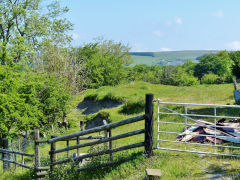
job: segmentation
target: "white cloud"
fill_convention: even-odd
[[[222,10],[218,10],[218,11],[212,13],[212,16],[219,18],[222,18],[224,16],[224,12],[223,14]]]
[[[154,32],[153,30],[153,34],[158,37],[163,37],[163,33],[159,30],[155,30]]]
[[[234,41],[227,43],[226,46],[231,50],[240,50],[240,41]]]
[[[183,23],[181,18],[179,17],[175,17],[175,23],[178,24],[182,24]]]
[[[172,49],[170,48],[163,47],[159,49],[161,50],[159,51],[172,51]]]
[[[77,40],[81,38],[80,37],[79,34],[75,33],[71,33],[73,34],[71,35],[73,40]]]

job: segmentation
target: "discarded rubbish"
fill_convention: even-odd
[[[239,143],[240,145],[240,119],[235,119],[228,122],[226,122],[226,119],[220,119],[216,124],[212,123],[205,121],[201,120],[197,120],[195,124],[192,126],[188,128],[183,130],[183,132],[178,135],[177,138],[178,141],[189,142],[211,143],[213,143],[220,144],[226,142]]]

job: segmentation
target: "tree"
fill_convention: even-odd
[[[232,51],[234,52],[230,52],[229,55],[233,62],[232,71],[233,75],[237,77],[238,78],[240,78],[240,51]]]
[[[63,18],[59,18],[59,16],[67,12],[69,8],[65,7],[61,8],[59,3],[60,2],[56,1],[47,6],[43,11],[42,8],[42,0],[1,0],[0,4],[0,63],[3,65],[7,64],[11,64],[19,62],[24,63],[22,62],[32,63],[33,59],[39,56],[39,52],[46,49],[44,47],[50,44],[57,46],[63,46],[70,41],[71,37],[65,33],[72,28],[72,24],[67,20]]]
[[[19,132],[33,129],[33,127],[48,128],[51,124],[56,124],[58,120],[62,121],[65,117],[67,110],[67,103],[70,96],[69,92],[64,85],[63,80],[52,75],[48,75],[45,73],[37,73],[29,71],[23,71],[21,66],[16,66],[0,65],[0,142],[2,137],[18,135]]]
[[[38,70],[41,69],[41,71],[46,72],[49,74],[53,74],[58,78],[64,78],[65,80],[65,86],[70,88],[71,89],[73,94],[78,92],[82,90],[86,84],[87,77],[86,64],[83,60],[79,58],[76,49],[60,48],[62,47],[52,46],[48,46],[48,50],[47,48],[43,53],[41,57],[42,61],[43,62],[41,66],[39,66]]]
[[[124,67],[132,62],[131,57],[129,53],[129,47],[121,43],[117,43],[111,40],[96,39],[98,40],[94,43],[90,43],[81,48],[81,47],[76,50],[78,53],[78,59],[83,60],[86,64],[86,69],[88,81],[86,87],[97,88],[101,86],[112,85],[116,85],[120,83],[126,76],[126,72]]]
[[[212,73],[218,75],[221,82],[227,82],[231,80],[232,72],[233,61],[231,59],[227,51],[220,51],[215,55],[206,55],[201,57],[200,60],[199,64],[196,65],[194,75],[198,77],[200,79],[206,74]]]

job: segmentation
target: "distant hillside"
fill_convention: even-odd
[[[134,66],[137,64],[156,65],[177,65],[182,64],[187,60],[198,61],[200,57],[206,54],[215,54],[219,51],[213,50],[199,50],[195,51],[176,51],[156,52],[132,52],[130,53],[134,61],[134,63],[130,66]]]

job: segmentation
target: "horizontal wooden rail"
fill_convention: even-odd
[[[109,138],[105,138],[100,140],[86,143],[82,144],[80,144],[64,148],[53,151],[50,151],[50,153],[58,153],[71,150],[84,147],[94,145],[103,143],[108,142],[110,141],[119,139],[128,137],[144,133],[145,131],[145,129],[141,129],[141,130],[132,131],[124,134],[116,135],[118,136],[113,136]]]
[[[49,170],[51,168],[48,166],[44,167],[38,167],[34,169],[41,171],[44,170]]]
[[[39,143],[48,143],[48,140],[37,140],[34,142]]]
[[[93,128],[83,131],[59,137],[53,138],[48,140],[49,143],[57,142],[58,141],[71,139],[71,138],[88,134],[96,132],[99,132],[105,130],[114,128],[120,126],[135,122],[142,120],[146,119],[145,118],[145,115],[142,115],[138,116],[131,118],[120,121],[113,123],[112,123],[105,125]]]
[[[81,136],[80,135],[79,140],[83,140],[96,139],[101,139],[105,137],[106,136],[100,135],[96,136]],[[75,138],[69,139],[70,141],[73,140],[77,140],[77,137],[73,137]]]
[[[37,177],[45,176],[48,175],[48,172],[46,171],[42,172],[38,172],[36,173]]]
[[[25,153],[21,152],[14,151],[5,149],[0,149],[0,154],[1,152],[6,153],[12,153],[26,156],[33,157],[34,157],[34,154]]]
[[[11,163],[18,165],[22,167],[30,169],[34,169],[35,168],[24,164],[19,163],[15,161],[4,159],[0,159],[0,160]]]
[[[126,150],[139,147],[144,146],[145,143],[143,142],[139,143],[137,143],[133,144],[120,147],[113,149],[105,150],[97,152],[86,154],[78,157],[65,159],[63,160],[57,161],[52,163],[52,165],[62,164],[67,162],[74,161],[79,160],[77,161],[84,159],[92,157],[101,155],[106,154],[107,154],[120,151]]]
[[[95,169],[95,168],[108,166],[121,163],[135,159],[137,157],[127,157],[129,158],[125,158],[117,161],[105,163],[100,164],[96,165],[90,166],[79,168],[77,170],[78,172],[91,169]]]

